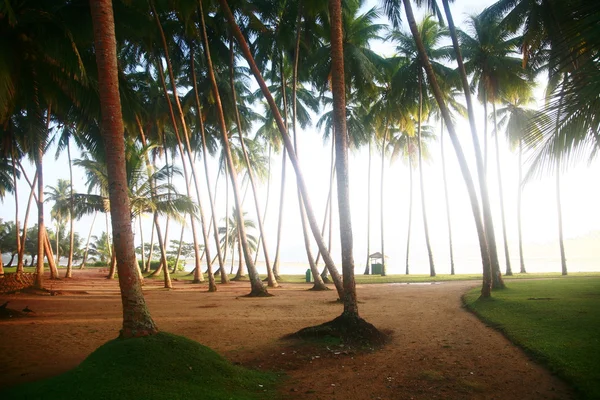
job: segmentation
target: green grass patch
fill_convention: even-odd
[[[469,291],[464,297],[465,305],[486,322],[500,330],[512,341],[523,348],[551,370],[572,384],[582,398],[593,399],[600,399],[600,277],[571,277],[562,279],[516,281],[510,283],[507,289],[493,292],[491,299],[478,300],[480,292],[479,288]]]
[[[235,366],[210,349],[187,338],[166,333],[160,333],[149,337],[126,339],[117,339],[107,342],[95,351],[75,369],[61,375],[41,381],[20,385],[0,393],[0,399],[84,399],[88,400],[103,399],[117,400],[122,399],[212,399],[216,400],[227,399],[245,400],[256,399],[274,399],[277,375]]]

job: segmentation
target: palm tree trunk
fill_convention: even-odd
[[[151,230],[151,239],[149,247],[149,252],[147,261],[144,267],[144,273],[148,273],[150,272],[152,256],[153,256],[154,239],[155,225],[154,221],[153,219]]]
[[[20,242],[21,243],[20,250],[18,254],[18,257],[16,273],[21,275],[23,272],[24,264],[24,260],[25,246],[27,235],[27,229],[29,216],[29,212],[31,207],[32,201],[35,196],[35,186],[37,182],[38,177],[36,172],[33,179],[33,183],[29,184],[31,188],[23,224],[23,230]]]
[[[371,169],[372,153],[371,149],[372,145],[372,134],[369,138],[369,145],[368,150],[369,154],[368,159],[368,190],[367,197],[368,195],[367,210],[367,235],[366,264],[365,268],[364,275],[370,275],[370,246],[371,214]]]
[[[140,250],[141,262],[140,271],[141,273],[141,270],[145,265],[144,240],[143,231],[142,221],[142,217],[141,213],[138,217],[139,226],[140,234],[140,243],[141,241]],[[95,214],[94,217],[95,219]],[[89,237],[88,240],[89,242]]]
[[[386,116],[385,122],[383,139],[382,144],[381,158],[380,185],[380,227],[382,263],[381,276],[386,276],[387,274],[385,258],[385,245],[384,217],[384,187],[385,165],[385,151],[387,138],[388,126],[388,121]],[[339,174],[338,177],[339,180]]]
[[[418,51],[424,65],[431,88],[438,104],[446,124],[453,146],[455,150],[463,178],[467,187],[473,215],[478,235],[483,267],[483,280],[481,297],[485,298],[491,296],[491,271],[490,252],[487,243],[486,233],[481,218],[481,214],[473,180],[467,165],[466,159],[456,133],[454,125],[438,84],[418,30],[410,1],[403,2],[411,32],[417,45]],[[447,0],[443,0],[445,9],[447,6]],[[480,154],[478,160],[478,165],[481,160]]]
[[[526,273],[524,258],[523,246],[522,227],[522,220],[521,216],[522,206],[522,190],[523,186],[522,169],[522,159],[523,143],[522,138],[519,138],[519,156],[518,160],[519,164],[519,174],[518,178],[519,182],[517,202],[518,233],[519,237],[519,246],[520,268],[520,273]]]
[[[11,157],[11,161],[13,174],[13,188],[14,192],[15,212],[15,221],[16,243],[16,249],[18,255],[22,254],[22,248],[24,248],[24,242],[21,241],[20,225],[19,218],[19,202],[18,195],[17,174],[14,147],[13,149],[13,153]],[[4,274],[3,270],[1,274]],[[2,264],[1,259],[0,264]],[[22,262],[22,255],[21,260]]]
[[[251,284],[251,291],[250,296],[265,296],[269,295],[262,283],[254,264],[248,243],[244,225],[242,205],[240,199],[239,187],[237,182],[236,171],[233,162],[222,105],[213,67],[206,30],[202,1],[198,1],[202,35],[208,70],[208,75],[211,85],[217,110],[219,126],[221,131],[223,145],[229,169],[229,173],[233,189],[237,215],[239,234],[240,232],[240,244],[243,250],[245,261],[249,272]]]
[[[508,245],[508,241],[506,228],[506,224],[504,204],[504,200],[502,179],[500,157],[499,147],[498,140],[498,136],[496,110],[495,102],[492,103],[493,111],[494,126],[495,138],[496,156],[497,166],[497,174],[499,189],[499,196],[501,212],[502,232],[503,234],[504,248],[506,267],[506,275],[513,275],[511,265]]]
[[[137,268],[131,224],[131,216],[125,166],[124,131],[118,87],[118,75],[112,1],[108,0],[90,1],[95,43],[95,51],[98,68],[98,75],[102,121],[102,135],[106,154],[113,229],[113,234],[117,239],[115,249],[118,261],[119,279],[123,309],[123,326],[120,337],[136,337],[154,334],[158,331],[146,306],[138,276],[133,268]]]
[[[56,260],[55,262],[58,266],[59,264],[60,250],[60,245],[59,241],[60,235],[60,223],[59,219],[57,219],[56,230]]]
[[[192,69],[192,78],[200,130],[201,134],[203,153],[203,159],[205,171],[205,176],[209,198],[211,214],[211,220],[213,231],[213,238],[215,242],[217,257],[219,264],[219,271],[221,271],[221,283],[224,284],[228,283],[228,278],[224,266],[225,258],[222,253],[219,241],[217,222],[213,195],[209,173],[208,162],[208,152],[204,122],[202,116],[202,109],[197,88],[197,81],[195,69],[195,64],[192,53],[191,55],[192,59],[191,63]],[[209,281],[211,279],[209,273]],[[216,284],[214,288],[216,292]],[[210,223],[209,225],[209,232],[210,230]],[[210,263],[212,266],[212,259]]]
[[[172,283],[170,277],[168,264],[165,247],[160,227],[158,217],[158,213],[154,211],[153,218],[155,222],[157,237],[161,254],[161,265],[162,265],[164,281],[164,288],[172,288]],[[162,267],[159,267],[158,271]]]
[[[335,135],[332,135],[331,160],[329,190],[328,216],[329,220],[328,221],[328,244],[327,248],[330,253],[332,247],[333,219],[333,185],[335,173]],[[329,283],[328,270],[326,265],[322,270],[321,276],[325,283]],[[327,211],[326,214],[327,217]],[[319,252],[320,255],[320,249]]]
[[[219,0],[219,3],[230,25],[247,62],[250,66],[251,70],[257,81],[273,113],[276,122],[279,129],[290,160],[296,172],[297,183],[301,191],[309,223],[313,234],[322,253],[324,260],[329,271],[332,276],[340,298],[344,298],[343,294],[344,290],[341,278],[320,234],[319,229],[308,195],[307,187],[305,182],[289,136],[285,125],[273,98],[256,64],[244,37],[231,12],[226,0]],[[353,281],[350,277],[347,282],[344,280],[348,287],[353,286]],[[353,257],[346,253],[346,257]],[[351,236],[351,231],[346,234]]]
[[[74,197],[73,182],[72,163],[71,159],[70,144],[67,140],[67,151],[69,167],[70,183],[70,190],[69,213],[70,232],[69,239],[69,252],[67,266],[67,270],[65,274],[65,278],[71,278],[72,276],[73,251],[74,245],[74,202],[73,195]]]
[[[262,216],[264,224],[266,220],[270,195],[271,171],[271,164],[272,146],[270,142],[269,144],[268,168],[268,173],[266,193],[266,198],[264,206],[264,210]],[[256,265],[258,257],[261,244],[266,245],[262,242],[264,242],[260,236],[258,240],[257,247],[254,262]]]
[[[449,246],[451,269],[451,275],[455,275],[455,269],[453,247],[452,232],[451,221],[450,206],[449,201],[447,179],[446,166],[444,146],[444,122],[442,118],[441,123],[441,130],[440,134],[441,142],[441,151],[442,167],[444,187],[444,191],[446,210],[448,230]]]
[[[185,138],[190,137],[187,133],[187,127],[180,104],[175,80],[171,64],[166,40],[158,14],[152,2],[151,6],[155,21],[160,33],[168,71],[173,91],[173,96],[179,112],[180,119]],[[157,57],[157,67],[166,101],[168,105],[170,118],[172,123],[177,142],[178,150],[181,155],[184,174],[185,182],[189,182],[189,174],[185,158],[185,153],[171,101],[168,94],[161,60]],[[201,273],[201,259],[199,249],[199,243],[194,216],[190,214],[190,222],[194,244],[195,267],[197,272],[194,276],[194,282],[198,283],[203,281],[203,276]],[[191,198],[190,186],[186,186],[186,195]],[[193,174],[193,164],[190,157],[190,162]],[[209,244],[205,240],[205,249]],[[206,263],[210,265],[210,258]]]
[[[419,99],[418,122],[417,136],[418,144],[419,179],[420,183],[421,202],[423,223],[430,269],[430,276],[435,278],[436,274],[431,245],[430,243],[428,223],[426,209],[426,205],[424,183],[423,173],[422,150],[421,134],[422,112],[423,97],[422,88],[422,75],[420,70],[418,78],[419,82]]]
[[[180,234],[177,253],[175,260],[173,269],[172,273],[174,274],[177,272],[178,268],[178,264],[181,256],[182,248],[182,243],[184,235],[185,227],[186,226],[182,224]]]
[[[280,191],[279,210],[278,217],[277,234],[276,251],[273,269],[275,275],[277,279],[280,279],[279,275],[280,259],[280,251],[282,234],[283,218],[283,214],[285,195],[286,172],[287,152],[285,147],[282,152],[282,159],[281,180]]]
[[[232,98],[234,106],[236,122],[240,143],[246,166],[254,201],[259,230],[259,237],[263,239],[263,243],[266,238],[262,219],[259,199],[251,163],[245,146],[238,106],[237,102],[237,98],[234,80],[234,63],[233,40],[231,37],[230,44],[230,64],[229,68],[230,76],[230,85],[232,93]],[[267,274],[268,287],[277,287],[279,286],[273,272],[267,246],[263,244],[263,255],[264,255]]]
[[[406,249],[406,263],[405,261],[406,267],[405,274],[409,276],[409,265],[410,245],[411,237],[412,219],[413,197],[413,176],[412,155],[409,149],[409,205],[408,214],[409,212],[408,221],[408,227]],[[409,139],[408,145],[410,150],[410,139]]]
[[[35,159],[37,176],[38,176],[38,194],[37,198],[38,218],[38,243],[37,262],[36,275],[34,285],[35,288],[39,289],[43,289],[44,258],[45,252],[44,246],[45,242],[44,208],[44,194],[43,171],[43,166],[42,162],[43,158],[43,147],[39,143]]]
[[[336,159],[339,219],[340,223],[340,237],[342,252],[343,291],[344,316],[351,319],[358,318],[358,304],[356,294],[354,274],[353,243],[350,204],[348,162],[348,139],[346,125],[346,100],[344,74],[343,34],[342,21],[341,0],[329,0],[329,9],[331,24],[331,66],[334,122],[336,134]],[[382,272],[384,276],[385,266],[385,260]]]
[[[556,193],[557,209],[558,221],[559,239],[559,243],[561,259],[561,269],[562,275],[568,275],[566,260],[563,232],[562,211],[561,197],[560,188],[560,160],[557,160],[556,183]]]
[[[487,93],[484,87],[484,98],[483,102],[484,118],[484,129],[483,133],[484,145],[484,152],[483,156],[484,162],[484,174],[487,180],[488,162],[488,114],[487,103],[488,105],[487,97]]]

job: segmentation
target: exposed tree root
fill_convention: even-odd
[[[343,314],[331,321],[316,326],[304,328],[299,331],[289,335],[284,338],[317,339],[328,337],[333,337],[341,339],[347,345],[366,347],[379,347],[385,344],[388,340],[388,335],[380,331],[374,326],[363,319],[356,315],[343,313]]]
[[[248,294],[242,297],[271,297],[275,295],[269,293],[268,292],[266,289],[259,290],[261,289],[252,289],[252,291]]]

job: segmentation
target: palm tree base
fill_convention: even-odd
[[[294,333],[288,335],[284,338],[307,339],[323,339],[329,337],[341,339],[345,345],[360,347],[379,347],[388,342],[388,335],[380,331],[374,326],[355,314],[343,313],[333,320],[320,325],[304,328]]]
[[[230,281],[247,281],[248,279],[249,278],[245,275],[241,275],[239,276],[235,276],[235,277],[230,279]]]
[[[321,285],[321,284],[314,283],[313,287],[308,291],[323,291],[332,290],[324,284]]]
[[[265,288],[261,289],[255,289],[253,288],[250,293],[244,296],[245,297],[272,297],[273,295],[269,293],[268,292]]]

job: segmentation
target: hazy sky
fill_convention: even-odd
[[[559,269],[557,240],[558,234],[556,210],[555,176],[546,176],[525,185],[523,196],[523,231],[526,257],[541,269]],[[562,177],[562,197],[565,238],[574,238],[600,230],[600,217],[597,212],[597,206],[600,202],[600,188],[596,180],[600,173],[600,164],[596,161],[589,165],[584,162],[570,168]],[[388,158],[385,162],[384,199],[385,250],[390,272],[403,273],[408,227],[409,175],[407,166],[400,161],[392,165]],[[457,272],[479,272],[478,244],[470,206],[463,181],[450,142],[447,140],[446,153],[451,213]],[[439,141],[430,145],[432,161],[424,167],[426,202],[430,232],[436,266],[439,273],[449,272],[448,239]],[[299,154],[309,193],[318,221],[322,223],[328,191],[330,156],[330,142],[323,142],[322,133],[312,127],[300,133]],[[368,153],[365,148],[350,155],[350,182],[355,264],[358,272],[365,268],[367,239]],[[517,156],[509,151],[506,141],[501,135],[499,143],[507,228],[513,269],[518,269],[516,207],[517,185]],[[282,259],[288,262],[305,262],[306,258],[300,225],[294,177],[291,167],[288,162]],[[418,176],[415,170],[414,181],[411,256],[411,273],[428,273],[418,181]],[[280,183],[281,155],[273,155],[271,188],[266,225],[270,258],[274,260]],[[371,220],[371,252],[380,251],[380,198],[379,193],[381,158],[379,151],[375,150],[372,155]],[[488,179],[500,256],[503,260],[501,226],[494,142],[490,136],[490,146]],[[55,185],[58,178],[69,179],[66,154],[54,160],[55,148],[51,148],[45,159],[45,185]],[[480,12],[490,1],[456,1],[453,5],[455,20],[459,24],[466,15]],[[474,175],[473,150],[468,124],[464,121],[457,121],[457,130]],[[0,218],[14,221],[14,199],[8,195],[0,210]],[[219,219],[225,215],[225,191],[222,176],[219,180],[218,197]],[[21,222],[23,217],[29,191],[23,179],[19,186]],[[84,239],[87,235],[92,219],[89,215],[76,223],[76,229]],[[337,218],[337,210],[334,206],[334,259],[340,261]],[[82,170],[74,169],[76,191],[85,192],[84,178]],[[393,51],[387,43],[373,44],[375,50],[389,55]],[[104,217],[98,216],[94,228],[95,235],[105,230]],[[251,195],[247,195],[244,208],[252,217],[255,213]],[[171,224],[169,238],[178,240],[180,229],[177,224]],[[145,217],[144,238],[149,242],[151,218]],[[483,109],[478,106],[476,116],[481,135],[483,124]],[[540,254],[538,244],[547,244],[548,254]],[[266,181],[259,195],[263,203],[266,198]],[[49,212],[51,204],[46,205],[46,224],[51,223]],[[35,223],[36,215],[33,207],[29,227]],[[438,121],[429,121],[435,130],[439,134]],[[191,234],[187,228],[184,240],[191,241]],[[210,171],[213,184],[216,177],[216,169]],[[33,176],[33,166],[27,167],[28,175]],[[578,268],[575,261],[569,266],[574,270]],[[576,254],[567,254],[567,258],[576,259]],[[184,184],[180,182],[181,191],[185,192]],[[316,244],[311,247],[316,256]],[[74,150],[74,158],[79,157],[78,152]],[[200,160],[197,167],[203,170]],[[209,204],[206,197],[202,204]],[[136,222],[135,231],[140,232]],[[369,6],[378,4],[370,1]]]

